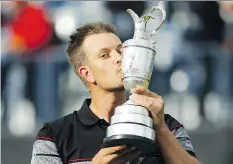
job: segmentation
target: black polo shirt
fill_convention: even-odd
[[[102,142],[106,135],[106,131],[109,124],[103,119],[99,118],[93,113],[89,107],[91,99],[84,100],[84,102],[80,110],[74,112],[58,120],[46,123],[43,126],[40,130],[34,143],[31,164],[67,164],[71,163],[82,164],[88,164],[101,148]],[[169,115],[165,114],[165,121],[168,127],[171,131],[176,137],[184,149],[191,155],[195,157],[195,154],[189,137],[182,124],[181,124]],[[163,164],[163,159],[161,154],[161,157],[141,157],[134,163],[157,164]]]

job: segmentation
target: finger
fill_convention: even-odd
[[[109,164],[114,162],[117,158],[117,157],[121,156],[117,154],[112,154],[110,155],[105,156],[101,159],[101,163],[105,164]]]
[[[131,91],[132,95],[134,93],[140,94],[151,97],[156,97],[160,96],[156,94],[157,93],[152,92],[148,89],[142,86],[138,86],[135,88],[131,89]]]
[[[137,105],[143,106],[149,110],[152,108],[153,104],[152,98],[144,95],[133,94],[128,98],[135,103]]]
[[[143,106],[152,112],[151,110],[153,109],[154,110],[163,108],[165,103],[162,97],[159,97],[155,98],[149,97],[144,95],[132,94],[129,98],[131,101],[137,105]]]
[[[126,148],[128,146],[124,145],[120,145],[122,146],[116,146],[112,147],[104,148],[100,151],[101,155],[105,156],[108,155],[113,154],[117,152]]]
[[[133,151],[133,152],[125,154],[126,155],[122,155],[117,157],[113,160],[115,162],[113,163],[120,164],[125,164],[126,162],[134,160],[140,156],[141,152],[139,151]]]
[[[131,147],[127,148],[117,151],[117,153],[113,154],[107,155],[104,157],[102,162],[107,163],[111,163],[109,162],[114,163],[115,159],[119,158],[119,157],[129,153],[136,150],[136,148],[134,147]]]
[[[128,147],[130,148],[126,148],[121,150],[117,152],[117,154],[122,155],[129,153],[137,149],[135,148],[137,147]]]

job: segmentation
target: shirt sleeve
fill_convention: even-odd
[[[58,151],[54,142],[53,136],[51,132],[48,127],[44,126],[40,129],[40,130],[37,135],[36,140],[33,145],[32,155],[31,164],[63,164],[63,163],[58,153]]]
[[[188,133],[183,125],[178,121],[170,115],[169,114],[165,114],[165,121],[168,127],[174,136],[176,136],[176,137],[180,144],[184,149],[184,150],[192,156],[196,158],[197,158],[195,152],[190,138],[188,134]]]
[[[187,132],[182,124],[179,124],[172,132],[176,137],[180,144],[184,149],[187,152],[192,156],[196,158],[196,157],[193,146],[191,142],[190,138]]]

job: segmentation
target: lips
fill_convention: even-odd
[[[122,70],[120,68],[118,71],[117,69],[117,73],[121,75],[123,81],[123,77]]]

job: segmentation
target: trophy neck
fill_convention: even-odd
[[[145,22],[141,20],[140,22],[134,22],[134,38],[133,36],[134,40],[136,38],[141,38],[146,39],[146,23]]]
[[[127,100],[124,104],[125,105],[134,105],[134,104],[131,100]]]
[[[138,38],[146,39],[146,32],[141,30],[137,30],[135,29],[133,38],[135,39]]]
[[[146,39],[146,25],[147,21],[151,18],[150,17],[145,15],[145,16],[139,18],[137,14],[136,13],[135,14],[133,10],[129,9],[126,11],[129,13],[133,20],[134,24],[134,37],[132,38],[136,39],[137,38],[141,38]]]

